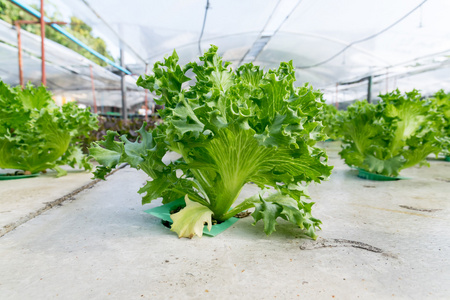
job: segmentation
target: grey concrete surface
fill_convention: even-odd
[[[81,170],[67,169],[68,175],[56,178],[56,171],[50,171],[45,174],[41,174],[37,177],[12,180],[0,180],[0,236],[6,233],[34,217],[44,211],[58,204],[87,185],[90,185],[94,182],[90,179],[93,177],[91,173]],[[8,170],[0,170],[3,173],[8,173]]]
[[[379,182],[360,179],[337,157],[337,143],[327,143],[331,164],[336,165],[330,181],[309,187],[312,200],[316,202],[312,214],[324,222],[317,241],[302,238],[300,231],[281,220],[276,232],[268,238],[263,232],[261,222],[253,226],[251,217],[242,219],[222,234],[213,238],[178,239],[175,234],[160,224],[159,220],[142,211],[159,204],[158,200],[142,207],[137,191],[145,182],[146,174],[128,168],[118,171],[107,180],[80,192],[74,197],[32,219],[0,238],[0,299],[450,299],[450,163],[431,159],[431,168],[411,168],[401,174],[412,179],[392,182]],[[243,197],[257,191],[253,185],[245,188]]]

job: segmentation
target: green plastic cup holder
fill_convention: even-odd
[[[379,181],[394,181],[403,179],[407,179],[408,178],[398,176],[394,177],[387,176],[379,174],[372,173],[362,169],[358,168],[357,167],[358,173],[358,177],[365,179]]]
[[[167,204],[152,208],[144,211],[145,212],[158,218],[161,219],[161,223],[166,227],[170,228],[173,222],[170,216],[170,212],[180,207],[185,207],[185,202],[184,198],[180,198]],[[230,227],[240,219],[233,217],[219,224],[213,225],[209,232],[206,225],[203,230],[203,234],[209,236],[213,237],[221,233]]]
[[[39,173],[29,174],[23,174],[5,173],[0,173],[0,180],[12,180],[17,179],[30,178],[39,176]]]

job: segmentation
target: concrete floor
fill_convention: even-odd
[[[252,226],[252,217],[242,219],[222,234],[213,238],[178,239],[175,234],[161,225],[159,220],[142,211],[159,203],[142,206],[137,191],[145,182],[146,174],[126,167],[89,189],[84,190],[0,237],[0,299],[391,299],[450,299],[450,162],[430,160],[431,168],[411,168],[401,173],[410,180],[387,182],[370,181],[356,178],[356,172],[344,165],[337,155],[338,146],[335,142],[323,144],[329,149],[330,163],[336,166],[330,180],[320,185],[311,185],[309,189],[315,205],[312,213],[324,222],[317,241],[301,238],[300,231],[281,220],[276,232],[268,237],[263,233],[262,223]],[[8,190],[9,196],[21,201],[20,192],[36,178],[21,181],[16,194],[10,192],[9,182],[0,182],[0,200],[4,201],[4,189]],[[43,183],[36,187],[36,202],[51,202],[55,196],[38,192],[44,188]],[[245,190],[243,196],[253,193],[257,189],[250,185]]]
[[[94,176],[88,172],[70,169],[67,168],[68,175],[56,179],[56,171],[50,171],[45,174],[41,174],[37,177],[31,178],[0,181],[0,236],[1,236],[34,217],[71,197],[71,194],[88,187],[94,183],[91,179]],[[12,173],[11,170],[4,170],[0,169],[1,173]]]

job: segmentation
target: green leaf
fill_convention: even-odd
[[[147,193],[142,199],[142,204],[146,204],[157,198],[162,196],[171,185],[173,185],[173,182],[169,181],[166,177],[158,177],[160,178],[156,178],[151,181],[147,181],[146,185],[139,190],[138,193],[143,194],[143,193]]]
[[[277,193],[275,193],[266,198],[266,201],[261,196],[260,199],[261,203],[255,204],[255,210],[252,215],[255,221],[253,224],[254,226],[259,220],[263,220],[264,224],[264,230],[267,235],[269,235],[273,233],[277,224],[276,219],[279,217],[296,225],[303,230],[306,235],[314,239],[318,238],[315,232],[316,227],[320,228],[321,221],[316,219],[311,216],[311,208],[314,203],[307,203],[300,200],[297,201],[288,196]]]
[[[371,155],[367,155],[364,161],[364,165],[365,165],[367,170],[373,173],[381,174],[387,176],[398,176],[399,171],[405,163],[405,160],[401,157],[397,156],[389,159],[379,159]]]
[[[54,167],[54,170],[58,172],[57,173],[56,177],[58,178],[64,176],[65,176],[67,175],[67,171],[59,167]]]
[[[409,151],[403,154],[404,158],[405,158],[406,162],[401,168],[403,169],[411,167],[417,164],[427,165],[425,164],[427,164],[426,160],[427,156],[433,153],[438,154],[440,150],[436,145],[437,144],[433,141],[429,141],[420,145],[419,147],[415,148],[413,148]]]
[[[86,170],[91,171],[93,166],[92,165],[89,160],[88,156],[84,155],[80,147],[73,145],[71,145],[66,152],[63,157],[63,159],[67,164],[73,168],[77,166]]]
[[[275,230],[275,226],[277,225],[276,219],[280,216],[283,210],[282,206],[276,203],[268,202],[264,201],[261,197],[261,204],[255,204],[255,211],[251,214],[255,221],[254,226],[259,220],[263,220],[264,226],[264,232],[268,235],[272,234]]]
[[[93,145],[90,149],[90,154],[102,165],[109,168],[113,168],[121,162],[121,157],[124,150],[123,143],[114,140],[118,133],[112,131],[108,131],[106,137],[105,135],[105,140],[97,143],[93,143]]]
[[[55,103],[53,102],[52,97],[49,91],[43,86],[34,89],[32,85],[28,84],[26,88],[21,92],[17,94],[19,100],[22,104],[25,110],[35,110],[39,111],[43,108],[48,107],[56,107]]]

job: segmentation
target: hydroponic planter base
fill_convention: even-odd
[[[181,198],[167,204],[146,210],[145,212],[154,216],[161,219],[164,226],[169,227],[173,222],[170,216],[170,212],[180,207],[185,207],[185,199]],[[219,224],[213,225],[209,232],[206,225],[203,230],[203,234],[209,236],[213,237],[221,233],[227,229],[240,219],[233,217]]]
[[[379,181],[394,181],[396,180],[407,179],[405,178],[397,176],[395,177],[386,176],[384,175],[371,173],[359,168],[358,169],[358,177],[365,179]]]
[[[0,175],[0,180],[10,180],[19,179],[35,177],[39,176],[39,173],[18,175],[12,175],[7,173],[3,173],[1,174]]]

